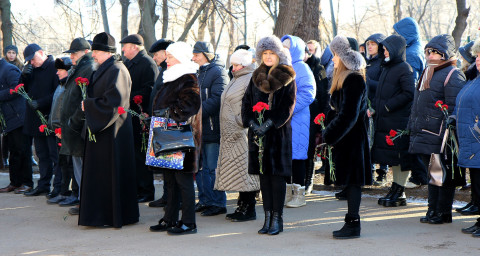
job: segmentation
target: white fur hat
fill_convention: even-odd
[[[248,51],[243,49],[239,49],[232,54],[230,58],[230,62],[233,64],[239,64],[243,66],[247,66],[251,64],[252,64],[252,53]]]
[[[169,45],[166,50],[166,51],[174,56],[181,63],[186,64],[190,62],[193,57],[193,50],[192,46],[187,43],[180,41],[179,41]]]
[[[334,38],[330,44],[330,48],[335,54],[339,56],[344,65],[350,70],[357,71],[366,67],[366,63],[365,60],[361,54],[351,49],[350,45],[347,38],[339,35]]]

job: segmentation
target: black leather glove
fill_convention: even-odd
[[[35,100],[31,100],[33,101],[28,101],[28,103],[33,110],[37,110],[39,106],[38,107],[38,102]]]
[[[449,116],[446,121],[447,127],[451,126],[451,127],[455,129],[456,127],[456,119],[451,116]]]
[[[255,130],[259,128],[259,125],[253,120],[252,119],[249,123],[249,127],[255,134]]]
[[[272,127],[273,127],[273,121],[272,123],[271,119],[267,119],[263,124],[256,129],[254,131],[255,134],[260,137],[265,135],[266,132]]]
[[[23,78],[27,78],[30,77],[33,71],[33,66],[30,64],[26,64],[28,65],[25,65],[22,71],[22,74],[21,74]]]

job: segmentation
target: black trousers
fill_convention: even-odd
[[[345,189],[347,198],[348,210],[348,215],[349,215],[353,218],[359,218],[359,211],[361,200],[361,196],[362,192],[361,190],[361,186],[355,185],[348,185]]]
[[[273,175],[265,174],[267,175],[260,174],[260,185],[262,194],[264,211],[272,211],[282,213],[284,205],[286,189],[286,184],[285,177],[281,176]]]
[[[41,190],[46,190],[50,191],[51,179],[54,173],[55,174],[54,185],[54,190],[60,191],[61,187],[61,170],[58,165],[58,154],[56,137],[52,134],[48,136],[35,136],[34,139],[35,151],[39,159],[39,163],[40,178],[38,181],[37,187]]]
[[[31,138],[22,132],[23,127],[20,127],[9,132],[7,137],[8,151],[10,151],[9,161],[10,163],[9,168],[10,184],[18,187],[22,185],[33,187],[32,172],[32,163],[31,159],[32,155],[31,144]]]
[[[61,169],[62,174],[62,178],[60,194],[64,196],[68,196],[69,195],[73,192],[73,196],[78,196],[78,185],[75,180],[73,168],[73,165],[72,156],[66,155],[59,155],[59,165]],[[69,189],[70,185],[71,182],[72,186],[72,191],[70,191]]]
[[[308,160],[292,160],[292,182],[301,186],[305,186],[306,167],[306,161]],[[290,183],[290,180],[287,180],[287,183]]]
[[[472,199],[474,199],[474,204],[479,207],[480,207],[480,168],[469,168],[470,172],[471,183],[471,187]]]
[[[167,182],[167,186],[168,196],[167,203],[165,211],[164,220],[168,222],[177,222],[179,218],[180,202],[182,202],[182,214],[181,221],[185,224],[192,224],[196,223],[195,218],[195,197],[194,184],[193,173],[187,173],[180,171],[170,170],[172,171],[164,171],[164,178]]]
[[[137,193],[138,197],[142,197],[149,196],[154,197],[155,192],[154,181],[154,177],[153,172],[148,170],[147,166],[145,165],[146,157],[146,152],[142,151],[142,132],[139,121],[138,117],[132,117],[133,134],[134,140],[135,160],[137,179]],[[146,138],[148,141],[148,134]]]

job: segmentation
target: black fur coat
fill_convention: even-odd
[[[362,76],[358,72],[353,72],[344,79],[342,89],[335,91],[331,96],[330,105],[332,109],[329,113],[327,119],[328,124],[323,134],[324,141],[329,145],[333,145],[333,160],[335,167],[336,185],[368,185],[372,184],[372,176],[367,134],[367,120],[366,116],[367,104],[367,95],[365,82]]]
[[[253,106],[259,102],[269,103],[269,95],[270,97],[270,110],[266,110],[264,114],[264,120],[271,119],[275,126],[268,130],[264,137],[263,173],[266,174],[284,176],[291,176],[292,168],[292,140],[291,118],[294,109],[296,93],[295,72],[291,66],[283,65],[278,65],[269,75],[268,72],[270,68],[262,64],[254,71],[250,82],[243,97],[241,115],[244,126],[247,127],[252,119],[257,123],[257,114],[252,111]],[[259,174],[258,146],[256,145],[253,131],[249,129],[248,134],[249,158],[249,162],[248,166],[250,174]]]

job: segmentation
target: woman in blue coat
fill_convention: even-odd
[[[305,185],[306,163],[309,141],[310,113],[309,107],[315,98],[316,92],[315,80],[313,74],[308,66],[303,60],[305,57],[305,44],[303,40],[295,36],[284,35],[281,40],[284,46],[289,49],[292,60],[292,65],[296,75],[295,81],[297,86],[296,101],[292,119],[292,185],[288,186],[287,190],[286,207],[300,207],[305,205]],[[293,190],[293,195],[290,194]]]
[[[468,82],[458,94],[456,100],[456,106],[453,114],[455,115],[456,119],[459,148],[458,164],[461,167],[469,168],[470,172],[471,186],[472,194],[476,194],[474,198],[477,198],[474,203],[478,208],[480,205],[478,198],[480,198],[480,126],[479,122],[480,112],[480,81],[478,77],[475,79]],[[475,237],[480,237],[480,217],[473,226],[462,229],[462,233],[471,234]],[[475,58],[476,67],[480,72],[480,42],[478,39],[472,48],[472,52]]]

